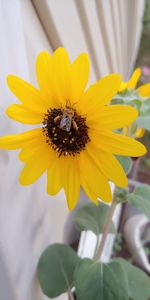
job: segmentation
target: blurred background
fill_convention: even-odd
[[[109,73],[118,72],[122,74],[123,80],[128,80],[135,66],[140,66],[142,70],[141,82],[150,82],[150,0],[45,0],[0,0],[0,119],[0,135],[20,132],[26,128],[19,123],[10,121],[4,114],[5,108],[16,100],[8,89],[6,82],[6,74],[14,74],[36,85],[35,66],[35,60],[38,53],[43,50],[48,50],[51,54],[58,46],[64,46],[67,50],[72,61],[80,52],[88,52],[91,62],[91,72],[89,84]],[[45,189],[46,180],[44,175],[34,185],[27,187],[21,187],[18,181],[21,165],[17,158],[17,151],[6,152],[1,150],[0,155],[0,280],[0,300],[42,300],[47,299],[41,292],[36,277],[36,268],[39,257],[42,251],[49,243],[66,241],[72,244],[79,238],[76,234],[72,222],[72,214],[69,213],[63,192],[54,197],[47,196]],[[131,211],[130,207],[126,207],[120,221],[120,227],[127,232],[136,225],[138,212]],[[150,181],[149,166],[145,165],[143,160],[144,174],[147,169],[146,175],[140,175],[143,181]],[[127,248],[133,248],[128,238],[123,251],[128,252]],[[150,138],[148,133],[145,138],[148,142]],[[141,266],[146,268],[141,259]],[[81,194],[82,202],[85,196]],[[122,247],[116,250],[122,252]],[[143,224],[149,224],[147,220]]]

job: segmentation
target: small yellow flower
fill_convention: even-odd
[[[132,156],[139,156],[146,153],[145,147],[140,143],[131,138],[112,132],[113,130],[127,126],[137,117],[137,110],[129,106],[123,106],[119,105],[111,106],[107,105],[118,90],[121,82],[119,74],[112,74],[103,78],[92,85],[85,91],[86,86],[89,74],[89,60],[88,55],[84,53],[78,56],[74,62],[70,63],[67,53],[63,47],[56,50],[52,56],[46,52],[40,53],[37,59],[36,68],[39,89],[35,88],[23,80],[13,75],[8,75],[8,86],[21,103],[9,106],[6,112],[9,117],[24,124],[40,124],[39,127],[22,133],[6,136],[0,138],[0,147],[3,149],[21,149],[19,156],[20,160],[25,164],[20,176],[20,183],[23,185],[28,185],[34,182],[47,170],[47,191],[49,195],[54,195],[64,188],[69,208],[72,209],[76,206],[81,186],[93,202],[97,204],[99,198],[107,202],[111,201],[112,197],[109,180],[113,181],[117,186],[124,187],[127,185],[127,178],[122,168],[114,154]]]
[[[137,92],[138,92],[141,97],[150,97],[150,83],[145,84],[136,89],[137,84],[141,76],[141,70],[140,68],[136,68],[128,82],[122,82],[120,86],[118,91],[121,92],[123,92],[127,89],[131,89],[131,90],[133,89],[134,90],[135,88]]]
[[[150,83],[145,84],[136,89],[136,86],[141,76],[141,70],[140,68],[136,68],[128,82],[122,82],[120,86],[118,91],[120,92],[124,92],[126,89],[135,90],[142,98],[143,96],[143,100],[149,97],[150,97]],[[134,135],[136,138],[140,138],[144,136],[145,130],[141,128],[137,128],[137,129]]]
[[[142,138],[144,136],[145,130],[142,128],[138,128],[135,133],[135,137],[138,138]]]

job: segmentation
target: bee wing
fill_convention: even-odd
[[[71,128],[72,123],[71,119],[68,118],[67,120],[66,127],[66,131],[69,132]]]
[[[66,126],[67,124],[67,117],[63,117],[61,120],[60,124],[60,128],[62,128]]]

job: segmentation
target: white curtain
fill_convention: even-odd
[[[39,256],[48,243],[61,239],[62,225],[57,223],[54,228],[53,224],[56,217],[56,209],[58,206],[58,214],[62,214],[62,221],[67,212],[67,207],[65,203],[65,199],[61,199],[48,197],[45,190],[45,178],[41,178],[37,183],[30,187],[24,187],[20,186],[18,180],[21,167],[18,160],[16,151],[7,153],[8,152],[0,150],[0,172],[1,176],[0,183],[0,300],[23,300],[44,299],[45,297],[41,295],[40,291],[35,280],[35,272]],[[24,27],[21,1],[17,0],[2,0],[0,3],[0,34],[1,38],[0,51],[0,103],[1,113],[0,117],[1,121],[0,131],[0,135],[21,132],[25,127],[4,117],[4,109],[11,103],[15,102],[15,98],[8,89],[6,83],[6,78],[7,74],[15,74],[23,78],[28,81],[32,79],[32,74],[30,74],[30,64],[32,65],[32,61],[40,50],[45,48],[48,49],[48,44],[38,20],[31,4],[24,1],[24,4],[29,4],[31,9],[30,24],[26,22],[29,28]],[[28,43],[31,55],[27,56],[26,48],[25,29],[33,31],[33,37]],[[25,13],[29,17],[29,9]],[[29,65],[28,58],[32,59],[31,60]],[[39,34],[39,38],[35,36]],[[34,70],[36,66],[32,66]]]
[[[8,119],[3,113],[6,107],[11,103],[15,102],[15,98],[8,89],[6,83],[6,75],[12,73],[36,84],[35,73],[35,59],[38,52],[45,49],[51,51],[62,45],[66,47],[72,60],[80,53],[85,51],[89,53],[91,60],[91,82],[102,76],[111,72],[121,72],[126,80],[132,69],[138,48],[141,30],[141,21],[144,5],[144,0],[31,0],[0,0],[0,113],[1,124],[0,129],[1,135],[22,131],[25,127]],[[35,275],[37,262],[40,254],[48,243],[63,240],[63,228],[68,215],[66,203],[63,194],[53,197],[47,196],[45,190],[45,180],[44,176],[36,183],[30,187],[21,187],[18,182],[21,165],[18,160],[16,151],[7,153],[8,152],[0,150],[0,157],[0,274],[0,300],[42,300],[46,299],[40,291]]]
[[[136,58],[141,30],[141,26],[144,4],[144,0],[64,0],[32,0],[33,4],[48,38],[50,45],[54,49],[61,45],[65,45],[72,59],[81,52],[85,51],[89,53],[92,62],[91,79],[92,81],[111,72],[119,72],[123,75],[124,79],[127,79],[133,67],[133,64]]]

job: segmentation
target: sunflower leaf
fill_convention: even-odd
[[[102,233],[104,226],[106,222],[107,217],[109,210],[109,206],[104,204],[105,203],[101,203],[97,206],[93,204],[89,204],[82,207],[77,211],[74,218],[76,226],[79,231],[85,231],[90,230],[96,234],[96,235],[100,235],[98,234]],[[116,233],[114,225],[112,224],[111,231],[109,232],[113,233]]]
[[[124,101],[122,97],[118,96],[117,98],[117,96],[113,99],[112,99],[111,103],[112,105],[119,104],[124,104]]]
[[[38,276],[41,287],[44,294],[51,298],[52,298],[56,297],[65,292],[73,286],[73,276],[76,265],[79,263],[80,259],[77,255],[72,249],[72,248],[67,245],[63,244],[55,244],[48,246],[41,256],[39,261],[38,268]]]
[[[120,156],[116,156],[116,157],[122,166],[124,170],[127,175],[129,174],[132,168],[133,162],[131,158],[130,157]]]
[[[142,103],[141,110],[141,114],[143,115],[147,115],[149,113],[150,115],[150,98],[148,98],[148,99],[143,101]]]
[[[118,204],[119,203],[123,203],[127,201],[128,190],[124,188],[122,188],[116,187],[114,191],[114,196]]]
[[[130,263],[123,259],[117,259],[114,261],[116,261],[120,262],[126,274],[128,279],[128,283],[129,297],[130,298],[133,300],[148,300],[150,296],[150,278],[146,275],[147,274],[138,268],[130,264]]]
[[[117,104],[130,105],[138,109],[138,111],[140,111],[143,103],[143,100],[141,96],[135,91],[130,90],[127,89],[123,92],[119,93],[116,95],[115,96],[111,102],[111,104]]]
[[[143,116],[143,115],[138,117],[137,120],[137,122],[139,126],[140,127],[147,130],[150,130],[150,111],[149,113]]]
[[[129,203],[133,206],[137,208],[143,213],[150,219],[150,186],[146,184],[141,184],[141,185],[135,188],[134,192],[127,195],[127,199]]]
[[[138,112],[141,108],[142,104],[142,100],[138,99],[135,99],[126,103],[129,104],[134,107],[138,109]]]
[[[105,264],[93,261],[89,259],[85,259],[80,262],[75,271],[75,276],[74,274],[75,281],[75,285],[77,297],[78,300],[94,300],[98,299],[103,300],[129,300],[128,291],[128,284],[126,275],[120,262],[112,262]]]

